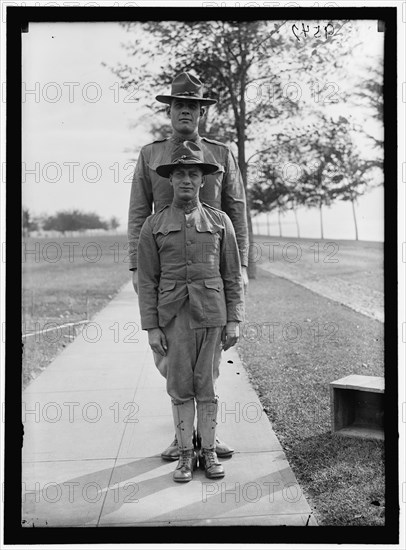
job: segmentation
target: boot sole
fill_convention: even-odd
[[[177,479],[173,478],[174,481],[180,483],[186,483],[192,481],[193,478],[189,479]]]
[[[208,474],[206,471],[205,473],[206,477],[209,479],[216,479],[223,478],[225,476],[225,472],[220,474]]]
[[[221,453],[221,454],[217,452],[216,453],[218,458],[227,458],[233,455],[234,453],[234,451],[232,451],[225,453]]]
[[[166,461],[175,461],[179,460],[180,456],[175,457],[177,456],[163,455],[161,453],[161,458]]]

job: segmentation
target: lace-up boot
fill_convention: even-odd
[[[194,399],[183,403],[176,403],[172,402],[172,410],[176,433],[176,439],[178,444],[179,460],[178,464],[173,475],[174,481],[181,482],[187,482],[192,480],[193,475],[193,471],[196,467],[197,463],[197,458],[194,450],[192,438],[193,438],[193,429],[195,410]]]
[[[203,470],[205,470],[206,477],[211,479],[223,477],[225,474],[223,466],[218,462],[217,455],[215,451],[216,447],[216,430],[217,420],[216,422],[218,405],[217,400],[213,400],[212,402],[197,402],[197,421],[198,427],[201,437],[201,449],[199,452],[199,467]]]

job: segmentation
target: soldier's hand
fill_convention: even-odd
[[[138,270],[136,269],[135,268],[132,272],[132,281],[134,289],[137,295],[138,295]]]
[[[152,350],[152,351],[166,357],[167,346],[167,342],[166,337],[163,331],[159,328],[148,329],[148,336],[149,344]]]
[[[241,266],[242,277],[244,290],[244,294],[247,294],[249,282],[247,267],[243,266]]]
[[[223,350],[226,351],[237,343],[239,338],[239,322],[228,322],[224,328],[222,334],[222,338]]]

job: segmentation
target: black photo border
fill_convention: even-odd
[[[4,544],[86,544],[205,543],[267,543],[308,543],[395,544],[399,541],[398,416],[397,291],[397,144],[397,34],[396,7],[307,8],[246,8],[162,7],[158,5],[153,7],[7,7],[7,92],[6,147],[7,155],[6,178],[6,237],[8,241],[6,252],[6,368],[5,439]],[[20,185],[22,124],[21,106],[22,56],[21,33],[29,31],[30,22],[93,22],[171,20],[262,20],[375,19],[385,23],[384,50],[384,173],[385,219],[384,223],[385,361],[385,445],[386,507],[385,526],[293,527],[234,526],[230,527],[168,527],[30,528],[21,527],[21,450],[23,437],[21,414],[21,316],[18,298],[22,289],[21,266],[21,189]]]

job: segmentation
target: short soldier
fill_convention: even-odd
[[[175,150],[170,163],[156,166],[157,173],[173,188],[173,202],[156,213],[148,217],[141,230],[138,247],[139,295],[142,329],[146,330],[158,369],[166,379],[168,393],[171,398],[176,435],[180,458],[173,479],[180,482],[190,481],[197,461],[209,478],[224,477],[224,470],[216,456],[216,423],[218,398],[215,386],[219,373],[221,349],[227,350],[238,341],[239,326],[244,314],[244,295],[238,247],[232,223],[225,213],[199,201],[199,192],[205,183],[204,176],[214,173],[218,169],[217,165],[204,162],[202,150],[193,142],[186,141]],[[199,456],[195,452],[192,440],[196,401],[197,425],[201,438]]]
[[[134,288],[138,293],[138,267],[137,248],[140,231],[145,220],[152,212],[153,205],[155,213],[165,205],[171,204],[173,197],[173,190],[159,173],[157,169],[159,165],[170,163],[175,150],[186,140],[195,142],[202,150],[206,161],[216,166],[216,171],[206,176],[207,183],[200,193],[201,201],[227,213],[234,227],[239,250],[244,286],[248,284],[247,268],[248,262],[248,229],[246,211],[246,200],[242,177],[234,155],[227,146],[219,142],[199,136],[198,131],[199,122],[207,106],[217,103],[214,99],[203,97],[203,83],[190,73],[180,73],[173,81],[170,94],[155,96],[158,101],[167,105],[167,113],[171,120],[173,133],[171,137],[147,145],[141,149],[134,175],[131,192],[128,223],[128,232],[130,269],[133,273]],[[161,454],[162,458],[169,460],[178,458],[179,454],[176,440]],[[217,438],[216,449],[220,457],[230,457],[234,450]]]

